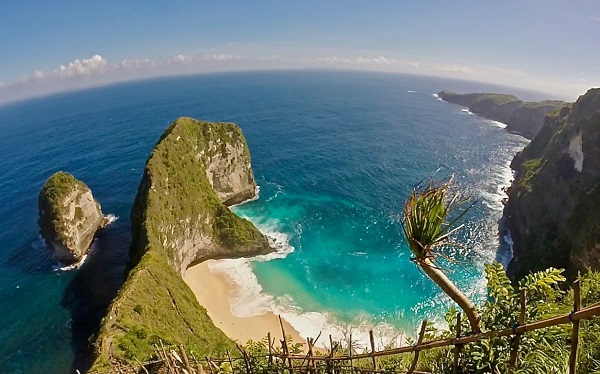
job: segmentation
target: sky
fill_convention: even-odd
[[[239,70],[312,68],[369,70],[439,76],[501,84],[552,93],[554,97],[573,100],[589,88],[600,86],[600,0],[523,0],[477,1],[448,0],[408,1],[303,0],[299,1],[207,0],[118,0],[89,1],[85,0],[3,0],[0,4],[0,103],[57,92],[134,79],[167,75]]]

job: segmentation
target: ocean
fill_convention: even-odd
[[[440,321],[451,302],[415,267],[403,239],[400,222],[403,201],[418,183],[433,176],[441,180],[454,174],[459,188],[476,202],[464,220],[465,226],[455,239],[463,245],[446,253],[461,260],[457,265],[446,264],[451,278],[467,293],[480,301],[485,295],[483,264],[499,259],[506,263],[511,254],[499,244],[498,222],[502,214],[502,197],[513,176],[508,163],[529,141],[504,130],[504,125],[472,114],[458,106],[441,101],[433,94],[444,89],[462,92],[504,92],[529,100],[546,99],[543,94],[479,83],[418,76],[370,72],[296,70],[292,71],[226,73],[173,77],[125,83],[29,100],[0,107],[0,218],[0,373],[66,373],[85,366],[90,352],[87,343],[122,282],[130,239],[129,213],[147,157],[164,129],[180,115],[204,120],[234,122],[242,128],[250,148],[255,177],[260,189],[258,199],[231,209],[252,221],[264,232],[277,238],[279,251],[263,258],[213,261],[211,270],[225,273],[240,285],[230,304],[235,316],[248,316],[272,310],[286,318],[302,335],[315,336],[321,331],[339,337],[352,331],[354,339],[364,342],[368,329],[374,329],[381,345],[413,334],[421,319]],[[44,181],[58,169],[69,172],[89,185],[105,213],[118,217],[93,244],[87,260],[80,268],[66,271],[54,260],[39,235],[37,224],[37,198]]]

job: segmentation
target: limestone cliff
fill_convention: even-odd
[[[437,95],[445,101],[463,106],[468,107],[470,111],[483,117],[501,122],[507,125],[506,130],[519,134],[531,140],[542,127],[544,118],[547,114],[556,109],[564,106],[568,103],[556,100],[549,100],[538,102],[523,102],[513,95],[486,93],[479,93],[459,94],[447,91],[442,91]]]
[[[102,228],[105,222],[99,203],[93,198],[92,193],[86,185],[69,174],[64,172],[57,172],[48,179],[43,186],[39,196],[38,203],[40,233],[48,244],[58,260],[66,264],[76,263],[86,254],[97,231]]]
[[[251,168],[249,151],[240,129],[235,124],[202,122],[187,118],[179,118],[165,132],[149,158],[138,191],[131,214],[132,230],[132,241],[131,258],[135,262],[149,250],[159,250],[167,255],[167,260],[181,274],[190,266],[208,259],[231,257],[252,256],[270,251],[267,239],[248,221],[238,217],[227,208],[225,204],[235,204],[255,196],[256,186]]]
[[[572,108],[568,106],[547,116],[543,128],[528,146],[516,156],[511,165],[516,172],[515,180],[509,190],[509,197],[504,213],[508,220],[514,243],[514,257],[509,266],[509,272],[516,280],[531,272],[551,267],[566,268],[568,277],[573,278],[578,271],[584,271],[588,268],[600,269],[600,89],[592,89],[578,99]]]
[[[125,284],[104,319],[96,341],[95,369],[107,365],[109,360],[131,361],[135,358],[143,361],[153,355],[152,344],[160,340],[169,345],[184,343],[201,354],[213,354],[235,346],[211,321],[181,276],[189,266],[207,259],[250,256],[271,252],[267,238],[258,231],[252,223],[235,215],[225,204],[237,203],[254,196],[256,188],[251,167],[248,148],[240,129],[235,124],[202,122],[189,118],[178,118],[164,133],[148,159],[131,213],[132,241],[130,252],[130,270]]]

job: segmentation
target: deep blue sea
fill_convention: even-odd
[[[513,177],[508,166],[513,156],[528,143],[524,138],[506,132],[501,124],[486,120],[436,98],[433,94],[446,88],[460,92],[489,91],[513,93],[525,99],[546,99],[543,95],[478,83],[396,74],[324,71],[282,71],[234,73],[165,78],[121,84],[41,98],[0,107],[0,321],[0,373],[68,373],[86,366],[87,342],[122,280],[130,236],[129,213],[148,154],[166,127],[179,116],[237,123],[244,132],[252,154],[252,164],[260,191],[259,199],[233,209],[285,244],[277,255],[253,260],[223,261],[211,264],[212,270],[224,272],[241,284],[232,299],[232,312],[241,316],[272,310],[285,316],[301,333],[314,336],[319,332],[343,335],[351,330],[359,340],[369,328],[375,328],[382,341],[403,333],[411,336],[421,318],[437,319],[450,302],[415,266],[403,241],[399,220],[403,201],[417,183],[429,177],[445,178],[455,174],[459,188],[477,200],[456,240],[464,245],[450,254],[463,260],[459,266],[449,267],[451,277],[465,291],[477,298],[484,297],[483,264],[508,255],[498,251],[498,221],[501,216],[503,191]],[[119,217],[94,243],[88,260],[78,269],[62,272],[39,236],[37,224],[37,196],[45,180],[55,171],[66,170],[89,185],[104,211]]]

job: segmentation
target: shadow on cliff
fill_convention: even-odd
[[[101,320],[104,316],[111,302],[117,294],[124,281],[124,274],[130,241],[130,226],[128,220],[119,220],[103,230],[93,242],[91,252],[84,264],[83,264],[64,291],[61,303],[71,314],[72,344],[75,356],[71,371],[85,372],[91,366],[92,346],[91,337],[97,333]]]

